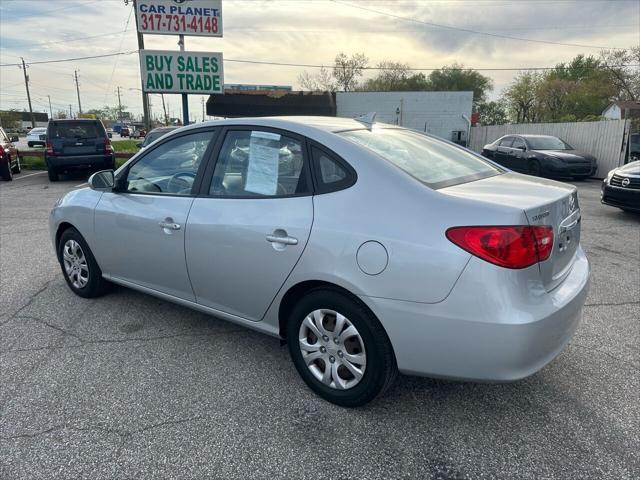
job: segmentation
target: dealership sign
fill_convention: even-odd
[[[222,53],[215,53],[176,51],[140,50],[140,57],[143,91],[150,93],[177,93],[200,94],[214,94],[223,93],[224,89],[223,80],[223,62]]]
[[[165,34],[222,37],[222,0],[137,0],[136,5],[136,11],[138,31],[147,34]]]

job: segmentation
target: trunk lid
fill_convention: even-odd
[[[538,264],[545,288],[550,291],[559,285],[571,269],[580,240],[581,216],[577,195],[577,190],[574,186],[546,179],[513,173],[507,173],[488,178],[441,189],[439,192],[454,196],[502,206],[511,206],[523,210],[530,225],[544,225],[553,227],[554,241],[552,255],[546,260]],[[478,225],[483,225],[482,220],[478,219]]]

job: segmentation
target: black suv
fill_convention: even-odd
[[[100,120],[86,119],[78,119],[74,120],[51,120],[48,125],[46,139],[45,162],[47,166],[49,181],[57,181],[61,172],[76,169],[115,169],[115,158],[112,146],[104,126]]]

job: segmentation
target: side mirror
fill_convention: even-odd
[[[19,141],[19,137],[17,136],[12,136],[10,139],[11,142],[17,142]]]
[[[95,173],[89,177],[88,182],[91,189],[98,190],[109,190],[113,189],[115,183],[114,174],[114,170],[104,170]]]
[[[136,142],[136,147],[140,149],[141,147],[142,149],[143,143],[144,142],[138,142],[137,144]]]

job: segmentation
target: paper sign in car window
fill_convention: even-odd
[[[269,132],[252,131],[250,140],[249,159],[245,188],[246,191],[263,195],[274,195],[277,193],[278,181],[278,174],[280,142],[280,135]]]

